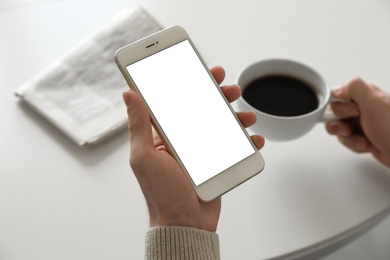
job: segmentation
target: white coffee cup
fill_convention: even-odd
[[[241,88],[243,94],[246,87],[255,80],[266,76],[275,75],[285,76],[297,79],[307,83],[314,91],[317,95],[318,99],[318,107],[314,110],[308,113],[296,116],[278,116],[266,113],[252,106],[241,96],[237,102],[238,110],[243,111],[253,110],[257,116],[257,123],[249,128],[255,133],[262,135],[267,139],[278,141],[285,141],[294,139],[302,136],[308,132],[318,123],[335,119],[334,114],[324,113],[330,101],[340,101],[331,97],[331,90],[321,75],[311,68],[305,65],[295,61],[283,59],[270,59],[257,62],[250,65],[241,71],[238,76],[237,83]]]

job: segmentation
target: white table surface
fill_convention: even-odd
[[[0,260],[74,259],[142,259],[144,252],[144,238],[148,225],[146,206],[138,185],[128,165],[128,138],[125,132],[98,146],[81,150],[47,122],[19,102],[13,94],[14,90],[99,27],[124,6],[134,4],[144,6],[163,26],[180,25],[186,28],[210,65],[223,65],[227,71],[226,84],[234,83],[236,75],[245,66],[257,60],[275,57],[294,59],[310,65],[321,73],[332,87],[359,76],[390,91],[390,1],[334,0],[324,1],[302,0],[252,0],[229,1],[121,0],[100,1],[86,0],[7,0],[0,3]],[[335,138],[327,135],[323,125],[318,124],[308,135],[294,141],[280,143],[268,141],[262,152],[266,161],[266,168],[261,174],[223,197],[222,213],[218,230],[222,259],[291,259],[330,247],[355,236],[384,216],[390,208],[390,170],[375,161],[371,156],[354,154],[339,144]]]

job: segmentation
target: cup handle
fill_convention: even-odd
[[[327,122],[339,120],[331,110],[327,109],[326,109],[321,121],[322,122]],[[347,101],[333,96],[331,94],[330,98],[329,103],[336,102],[340,102],[344,103]]]

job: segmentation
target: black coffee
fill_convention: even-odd
[[[274,75],[270,76],[266,76],[258,79],[250,83],[245,89],[242,94],[243,97],[250,105],[259,110],[266,113],[278,116],[299,116],[310,112],[314,110],[318,107],[319,103],[318,97],[311,87],[306,83],[300,80],[288,76],[278,75]]]

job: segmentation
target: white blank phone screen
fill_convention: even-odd
[[[196,186],[204,182],[246,158],[254,153],[254,149],[201,62],[187,39],[179,43],[130,65],[126,67],[133,80],[161,127]]]

